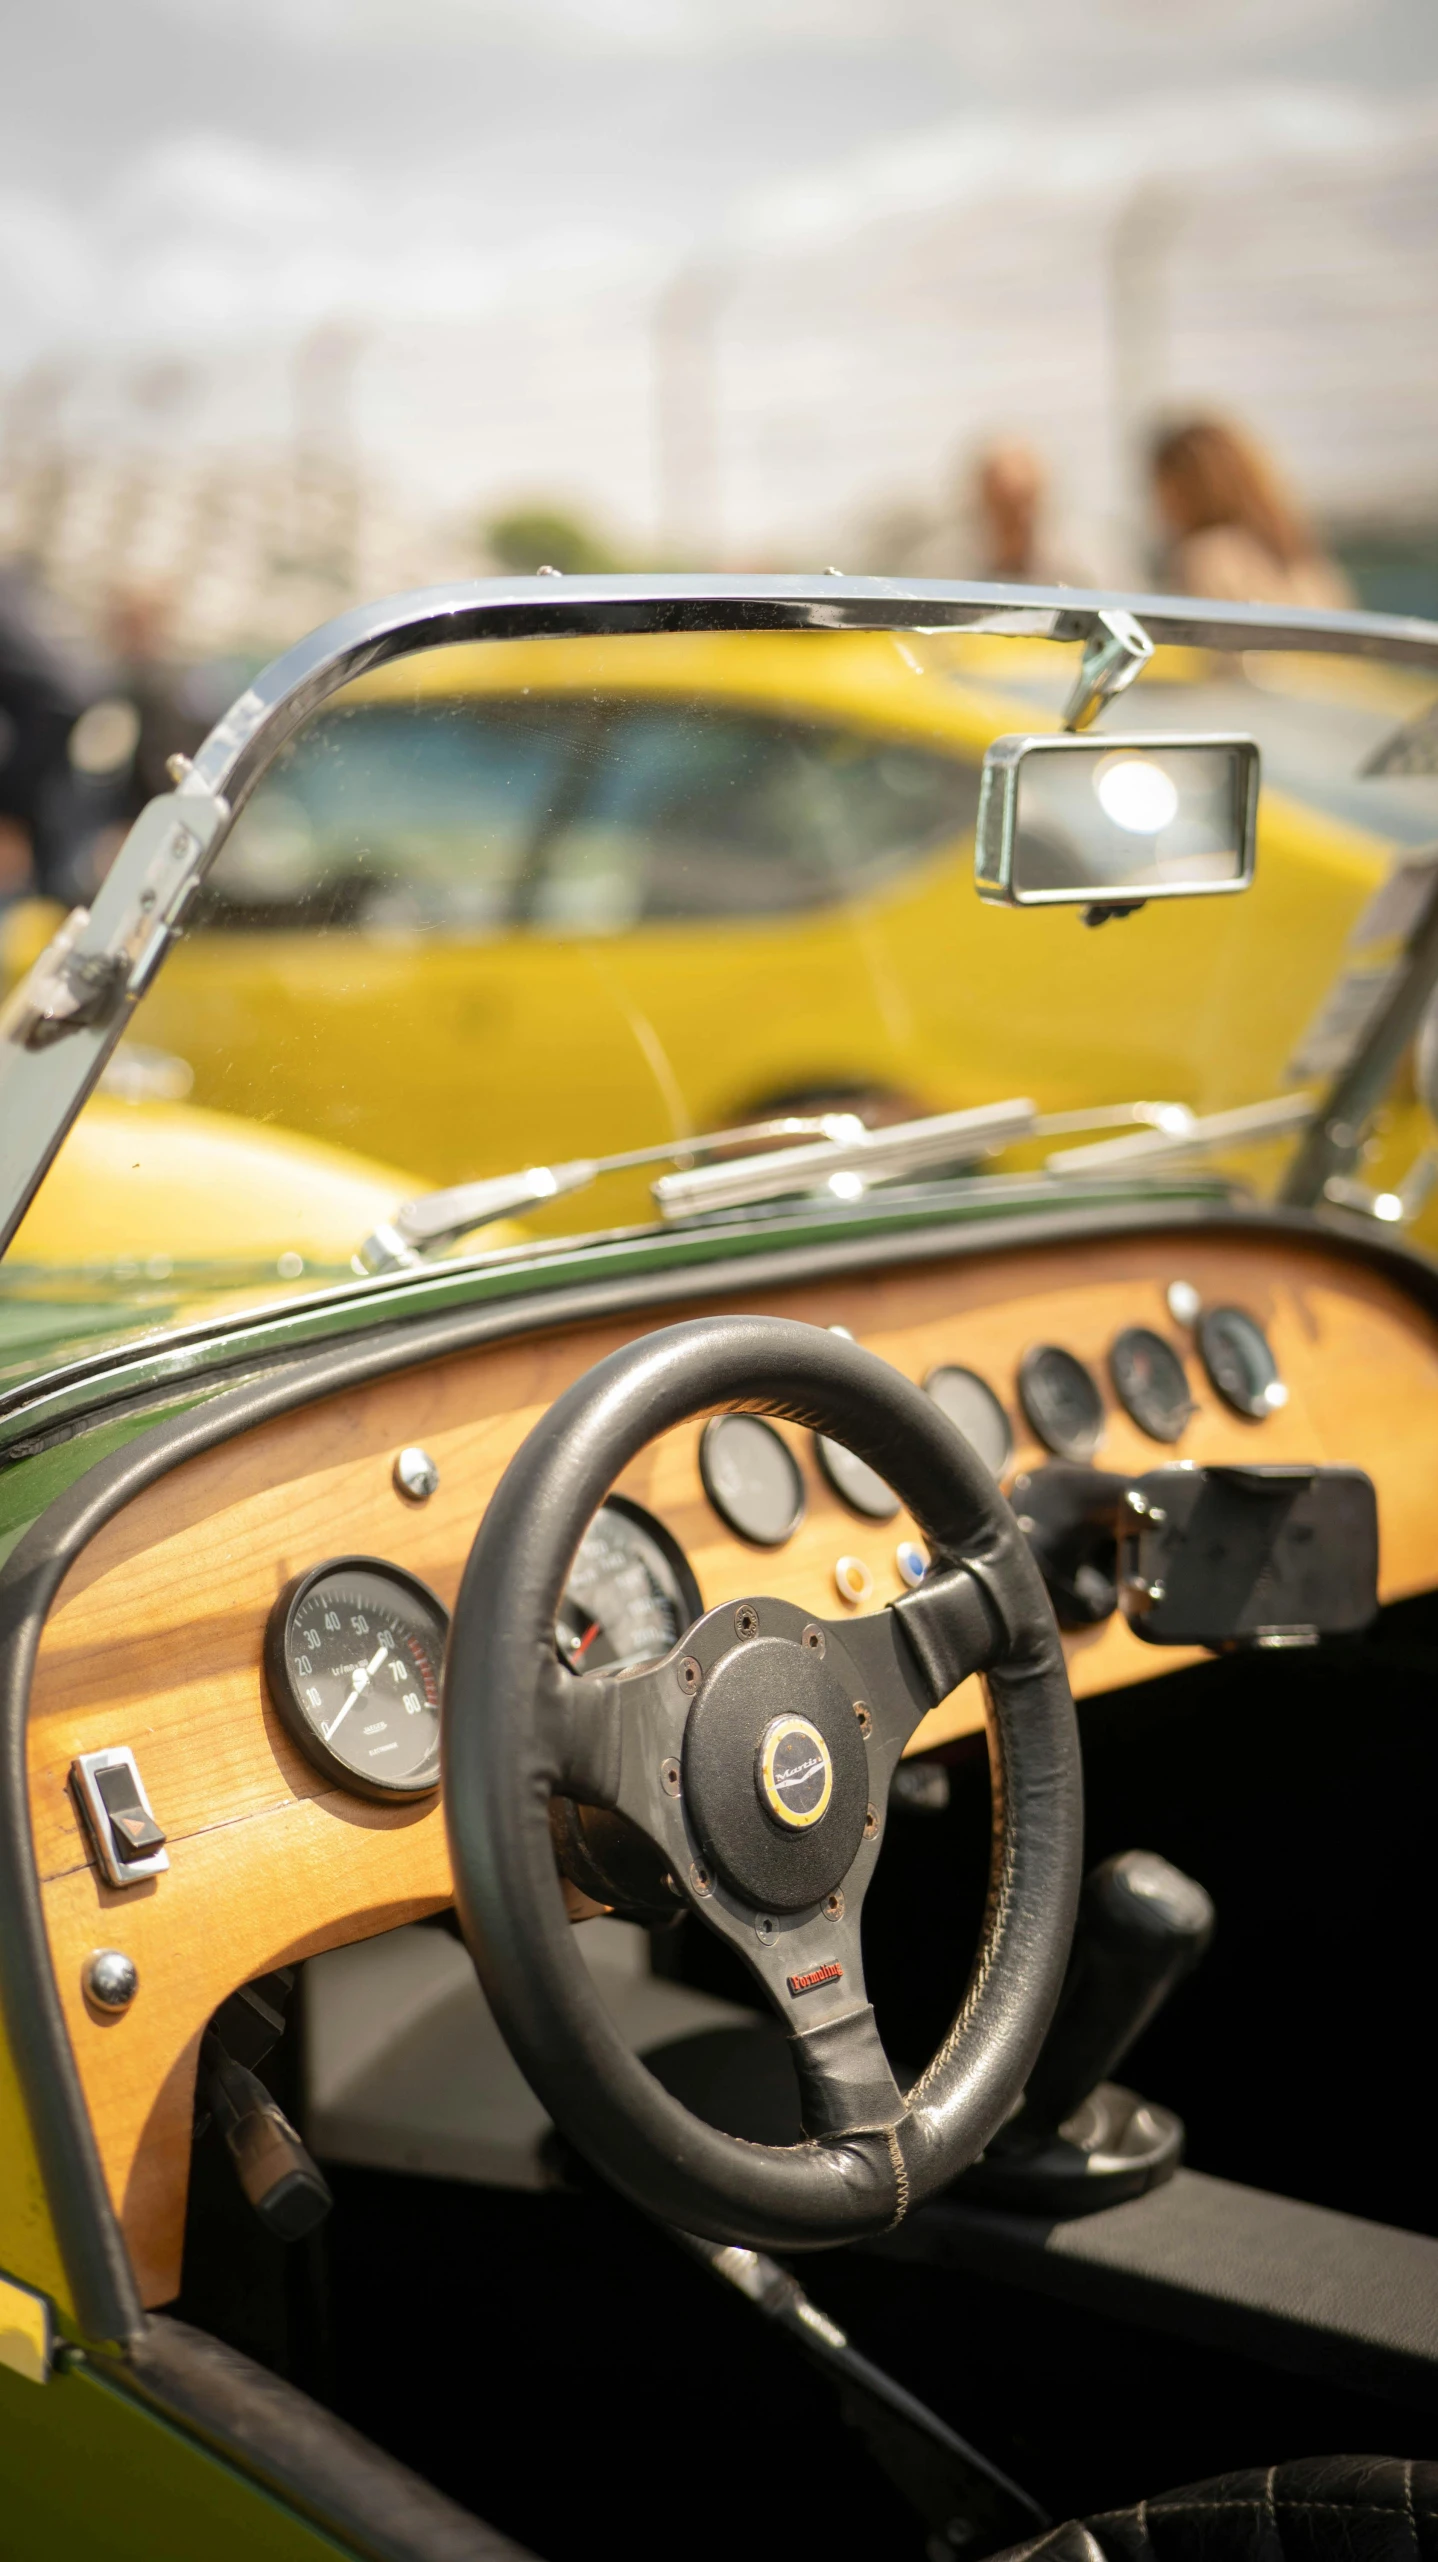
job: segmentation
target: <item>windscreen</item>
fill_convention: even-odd
[[[1137,683],[1099,716],[1124,776],[1147,735],[1251,736],[1261,756],[1256,884],[1238,896],[1156,901],[1095,928],[1079,910],[985,907],[974,893],[974,834],[984,750],[999,735],[1056,732],[1077,671],[1077,647],[1028,640],[821,632],[541,640],[434,649],[355,684],[308,719],[263,776],[213,867],[187,937],[170,956],[18,1236],[6,1269],[149,1293],[159,1319],[208,1290],[284,1293],[346,1280],[362,1240],[408,1196],[511,1170],[629,1151],[775,1117],[847,1112],[875,1126],[1025,1095],[1050,1119],[1145,1100],[1204,1116],[1296,1092],[1322,1093],[1383,997],[1438,830],[1438,781],[1362,778],[1362,763],[1434,690],[1413,673],[1360,658],[1159,651]],[[651,1167],[603,1180],[471,1245],[652,1220]],[[1292,1134],[1204,1160],[1263,1191],[1277,1180]],[[1396,1182],[1421,1133],[1400,1084],[1371,1179]],[[1035,1138],[969,1171],[1036,1174],[1084,1132]],[[53,923],[27,910],[7,920],[12,971]]]

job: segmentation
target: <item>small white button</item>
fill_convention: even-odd
[[[1181,1279],[1170,1283],[1166,1295],[1168,1310],[1175,1323],[1188,1327],[1196,1323],[1202,1304],[1200,1293],[1192,1283]]]
[[[840,1557],[835,1563],[834,1578],[836,1589],[841,1599],[854,1606],[859,1606],[871,1597],[873,1590],[873,1574],[862,1559],[849,1555]]]

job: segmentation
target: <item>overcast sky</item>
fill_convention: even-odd
[[[228,0],[46,0],[8,11],[0,95],[0,378],[46,354],[218,340],[301,326],[329,314],[480,311],[528,269],[640,259],[658,266],[732,220],[759,189],[838,176],[945,125],[1123,110],[1141,121],[1146,97],[1231,93],[1236,82],[1376,105],[1438,86],[1438,9],[1432,0],[252,0],[242,16]]]

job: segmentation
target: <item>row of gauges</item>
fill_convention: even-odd
[[[441,1675],[449,1624],[444,1606],[421,1580],[385,1560],[348,1556],[316,1566],[286,1587],[270,1615],[263,1652],[267,1685],[278,1714],[304,1753],[329,1779],[371,1798],[415,1798],[438,1786]],[[660,1522],[626,1497],[610,1496],[585,1535],[561,1603],[556,1634],[560,1653],[576,1671],[623,1669],[665,1655],[703,1610],[690,1562]],[[790,1444],[760,1416],[727,1413],[706,1423],[700,1442],[700,1474],[711,1505],[727,1526],[753,1546],[775,1548],[791,1538],[806,1511],[804,1477]],[[1017,1384],[1023,1413],[1034,1434],[1055,1456],[1081,1461],[1092,1458],[1103,1436],[1104,1400],[1091,1370],[1064,1347],[1041,1344],[1024,1355]],[[1136,1424],[1158,1441],[1176,1441],[1194,1408],[1186,1373],[1173,1345],[1149,1329],[1134,1326],[1117,1336],[1108,1358],[1115,1394]],[[1256,1419],[1275,1411],[1287,1398],[1271,1349],[1257,1321],[1235,1307],[1204,1311],[1195,1332],[1212,1386],[1235,1411]],[[998,1479],[1014,1455],[1009,1415],[989,1384],[973,1370],[945,1364],[922,1384]],[[816,1459],[831,1488],[857,1515],[877,1523],[895,1518],[900,1502],[880,1475],[840,1444],[816,1435]]]
[[[268,1692],[288,1732],[315,1768],[346,1789],[380,1800],[413,1799],[439,1785],[441,1675],[450,1622],[442,1602],[420,1579],[383,1559],[349,1556],[320,1564],[290,1583],[273,1608],[266,1631],[264,1662]],[[663,1656],[703,1612],[698,1586],[685,1554],[654,1517],[625,1498],[612,1495],[600,1510],[580,1547],[560,1608],[556,1637],[560,1652],[576,1671],[617,1670]]]
[[[781,1546],[801,1524],[806,1502],[803,1476],[791,1446],[770,1423],[756,1416],[733,1414],[714,1418],[705,1426],[700,1445],[700,1470],[708,1500],[725,1524],[752,1545]],[[1062,1346],[1044,1343],[1027,1350],[1020,1365],[1017,1390],[1025,1419],[1037,1439],[1054,1455],[1074,1461],[1092,1459],[1104,1435],[1104,1401],[1098,1382],[1086,1364]],[[1196,1407],[1183,1361],[1171,1342],[1148,1327],[1122,1330],[1109,1350],[1109,1368],[1115,1394],[1125,1411],[1148,1436],[1162,1443],[1177,1442]],[[1195,1333],[1210,1383],[1229,1406],[1250,1419],[1262,1419],[1287,1401],[1272,1350],[1258,1322],[1237,1307],[1215,1307],[1200,1315]],[[968,1368],[946,1365],[931,1372],[922,1384],[998,1479],[1014,1455],[1009,1415],[986,1379]],[[901,1510],[898,1499],[879,1474],[837,1442],[815,1435],[815,1456],[832,1490],[857,1514],[872,1521],[890,1521]]]

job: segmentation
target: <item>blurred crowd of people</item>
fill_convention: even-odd
[[[133,815],[166,784],[166,757],[192,752],[224,704],[205,674],[167,660],[163,599],[121,598],[112,607],[106,663],[86,673],[46,636],[41,612],[18,578],[0,572],[0,907],[35,891],[69,903],[89,896]],[[1163,429],[1149,449],[1149,497],[1156,536],[1155,584],[1166,590],[1217,599],[1336,609],[1354,601],[1340,569],[1328,559],[1277,466],[1256,441],[1225,420],[1200,416]],[[964,575],[1010,584],[1089,586],[1102,584],[1052,542],[1050,481],[1042,459],[1027,443],[1008,440],[989,445],[970,465],[959,503],[960,534],[936,545],[934,526],[911,520],[904,539],[895,528],[877,567],[889,574]]]
[[[1252,437],[1221,418],[1198,417],[1164,429],[1154,438],[1149,455],[1149,495],[1157,536],[1156,584],[1164,591],[1216,599],[1336,610],[1355,601],[1340,569],[1327,557],[1273,460]],[[972,514],[978,554],[974,573],[987,579],[1047,585],[1097,584],[1052,549],[1047,522],[1048,478],[1041,457],[1027,444],[1006,440],[987,447],[972,466]]]

